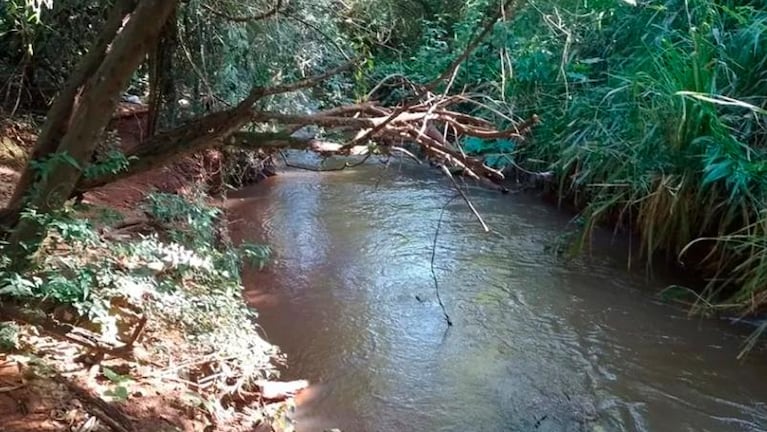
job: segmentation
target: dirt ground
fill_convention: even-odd
[[[216,174],[221,164],[221,157],[218,151],[209,151],[203,154],[191,156],[175,164],[119,181],[87,193],[84,198],[85,202],[112,207],[118,210],[132,210],[149,193],[154,190],[166,192],[184,192],[192,185],[199,182],[221,181],[209,178],[211,172]],[[5,205],[12,195],[15,184],[18,179],[37,138],[37,126],[42,123],[42,119],[0,119],[0,206]],[[145,136],[147,108],[141,105],[126,103],[121,103],[118,107],[109,128],[117,131],[121,141],[122,149],[127,152],[133,150]]]
[[[214,410],[201,408],[200,402],[190,397],[187,384],[162,373],[175,367],[174,362],[185,358],[183,353],[177,353],[160,363],[111,358],[94,365],[88,352],[79,345],[39,334],[34,327],[22,326],[22,351],[17,353],[0,353],[0,432],[56,431],[81,432],[103,431],[136,432],[182,431],[187,432],[272,430],[255,422],[243,421],[243,413],[233,413],[231,418],[216,418]],[[220,166],[220,157],[216,151],[188,158],[174,165],[122,180],[85,194],[84,202],[111,207],[129,216],[136,213],[138,205],[150,191],[182,192]],[[6,204],[37,136],[33,124],[0,119],[0,205]],[[140,107],[121,105],[113,122],[127,151],[142,138],[144,113]],[[104,377],[103,366],[131,378],[129,403],[103,403],[105,392],[115,387],[114,382]],[[141,345],[161,341],[163,346],[180,345],[167,338],[184,337],[167,331],[154,335],[149,329],[135,346],[136,355],[145,351]],[[125,428],[123,424],[130,424],[132,428]]]
[[[204,418],[204,413],[190,404],[184,406],[183,399],[184,386],[150,379],[130,385],[131,398],[129,403],[113,404],[120,409],[112,411],[97,402],[99,397],[110,389],[111,382],[98,372],[100,368],[72,361],[80,350],[76,346],[44,337],[34,341],[36,354],[43,354],[44,364],[31,355],[0,354],[0,429],[9,432],[27,432],[100,431],[119,430],[119,427],[110,426],[103,420],[110,417],[119,421],[120,417],[127,418],[136,431],[174,431],[195,432],[214,429],[206,428],[211,423]],[[141,370],[130,362],[113,360],[102,363],[112,370],[138,374]],[[57,372],[48,370],[52,365]]]

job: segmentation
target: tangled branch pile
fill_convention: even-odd
[[[388,154],[398,152],[419,159],[405,148],[409,145],[415,145],[429,158],[438,164],[458,169],[468,176],[478,180],[488,180],[499,185],[504,179],[503,173],[484,164],[481,159],[468,156],[458,144],[460,138],[470,136],[487,139],[496,138],[505,138],[523,141],[539,119],[535,115],[522,122],[514,122],[508,129],[500,130],[487,120],[459,112],[453,108],[459,104],[479,104],[469,95],[435,95],[430,93],[418,102],[390,108],[374,101],[336,108],[313,115],[298,116],[258,111],[253,113],[256,121],[272,120],[297,126],[316,125],[332,130],[357,130],[352,139],[343,144],[311,138],[306,140],[309,148],[323,154],[370,154],[375,150]],[[249,133],[235,134],[232,144],[246,144]],[[299,144],[302,140],[293,140],[272,144],[288,146],[290,142]]]

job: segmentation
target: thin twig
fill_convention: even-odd
[[[460,195],[464,200],[472,212],[478,220],[482,226],[485,232],[489,232],[490,230],[486,224],[483,219],[464,192],[460,187],[456,181],[454,177],[450,172],[445,165],[441,165],[443,172],[448,176],[456,189]]]
[[[441,308],[448,327],[452,326],[453,323],[448,314],[440,295],[439,285],[434,266],[436,254],[436,249],[438,237],[440,230],[442,221],[445,211],[452,201],[461,195],[456,194],[447,201],[441,210],[436,229],[433,241],[430,265],[431,274],[434,282],[436,297]]]
[[[204,4],[201,5],[202,7],[215,15],[232,22],[241,23],[262,20],[268,18],[280,12],[280,9],[282,5],[282,0],[277,0],[274,7],[268,11],[248,16],[232,16],[216,9],[208,5]]]
[[[357,60],[352,60],[342,65],[327,71],[321,74],[309,77],[303,80],[290,83],[282,84],[264,88],[259,96],[262,97],[285,93],[294,91],[313,86],[326,79],[345,71],[351,69],[357,65]]]
[[[499,7],[499,11],[490,18],[483,28],[469,43],[463,52],[452,62],[450,66],[443,71],[439,76],[425,86],[427,90],[431,91],[441,82],[453,75],[455,71],[462,62],[465,61],[492,30],[496,22],[500,19],[505,16],[505,10],[513,4],[513,0],[505,0]]]
[[[422,162],[416,155],[409,151],[404,148],[397,146],[392,146],[391,145],[390,150],[401,152],[415,161],[420,165]]]

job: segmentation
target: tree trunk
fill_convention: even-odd
[[[149,88],[150,92],[149,96],[148,131],[148,136],[153,136],[164,126],[161,117],[161,113],[165,112],[166,118],[173,119],[176,114],[175,93],[176,93],[173,69],[175,50],[178,43],[177,33],[176,10],[174,10],[171,18],[167,22],[161,33],[160,39],[149,55]]]
[[[36,143],[30,159],[38,162],[42,159],[56,151],[61,139],[65,134],[75,105],[78,93],[89,77],[94,74],[103,61],[109,46],[122,25],[124,18],[135,8],[136,0],[118,0],[111,11],[104,28],[93,45],[67,81],[47,113],[46,121]],[[7,207],[10,212],[18,212],[22,206],[30,185],[34,181],[36,174],[31,164],[27,164],[16,186],[12,197]]]
[[[97,70],[88,80],[81,93],[79,104],[73,114],[69,128],[61,140],[56,152],[63,156],[52,160],[46,168],[47,172],[38,182],[32,185],[28,207],[40,213],[46,213],[61,208],[73,192],[84,168],[88,164],[97,144],[97,140],[103,132],[109,121],[119,100],[120,94],[127,85],[133,73],[143,61],[149,48],[154,45],[176,2],[167,0],[140,0],[124,29],[114,40],[110,50]],[[10,237],[11,257],[20,266],[24,266],[28,256],[36,251],[45,233],[45,227],[35,220],[26,218],[20,221]],[[70,158],[69,162],[62,157]]]
[[[252,105],[262,96],[263,88],[255,88],[248,97],[233,108],[211,114],[195,119],[190,123],[159,134],[142,143],[136,150],[126,156],[136,157],[127,170],[122,172],[93,179],[84,179],[77,187],[77,191],[85,191],[164,165],[184,155],[191,154],[207,149],[220,146],[224,143],[224,139],[252,120]],[[266,133],[264,139],[274,139],[287,138],[287,134],[271,133]]]

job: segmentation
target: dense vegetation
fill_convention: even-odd
[[[0,265],[0,305],[3,317],[24,326],[3,325],[3,346],[45,356],[42,373],[51,373],[57,382],[68,382],[57,372],[85,359],[100,366],[100,377],[115,383],[103,396],[139,405],[135,394],[162,393],[145,385],[147,377],[180,382],[186,391],[169,404],[205,417],[206,428],[230,421],[251,428],[269,418],[278,422],[286,418],[282,404],[272,414],[262,401],[286,398],[304,383],[272,383],[275,355],[261,338],[241,297],[240,269],[243,257],[262,263],[266,249],[251,245],[235,247],[228,241],[217,210],[195,194],[168,195],[144,190],[145,200],[110,216],[108,209],[78,203],[85,193],[138,174],[152,173],[169,164],[182,164],[211,151],[249,153],[238,160],[255,160],[283,148],[308,148],[327,154],[409,154],[402,137],[441,164],[494,183],[502,181],[502,174],[465,155],[433,126],[425,128],[431,116],[466,136],[523,136],[532,125],[500,131],[491,121],[492,116],[469,116],[456,110],[467,99],[450,93],[441,85],[461,63],[456,60],[435,71],[439,79],[414,85],[407,104],[366,100],[376,78],[376,58],[398,44],[420,37],[421,21],[438,16],[447,3],[305,2],[292,1],[258,2],[138,0],[91,1],[85,0],[18,0],[0,5],[0,69],[3,115],[40,123],[33,149],[15,160],[8,138],[2,142],[18,171],[11,197],[0,214],[3,259]],[[145,106],[135,143],[128,147],[112,126],[120,99]],[[87,351],[81,355],[52,356],[37,349],[36,328]],[[76,398],[98,406],[99,419],[117,430],[132,430],[133,420],[76,391]],[[465,51],[470,51],[499,17],[499,5],[485,5]],[[149,359],[139,354],[142,342],[149,347]],[[109,369],[113,363],[128,376]],[[294,135],[309,126],[308,135]]]
[[[767,98],[767,15],[759,2],[696,0],[692,1],[586,2],[565,0],[520,3],[505,23],[499,23],[484,44],[465,63],[454,85],[484,94],[490,101],[504,101],[507,111],[521,118],[537,112],[543,120],[530,143],[466,142],[467,150],[485,153],[506,153],[502,162],[524,172],[553,171],[558,179],[556,190],[561,199],[573,201],[582,209],[584,229],[575,249],[587,244],[591,227],[600,222],[614,223],[641,234],[642,252],[648,259],[659,253],[692,269],[703,269],[710,282],[694,303],[698,312],[722,308],[748,313],[760,313],[767,302],[767,250],[764,243],[767,226],[765,137]],[[404,54],[378,56],[377,75],[398,71],[413,77],[428,77],[459,50],[486,2],[468,2],[456,21],[455,15],[435,16],[421,26],[419,47]]]
[[[523,174],[553,173],[552,191],[581,210],[582,231],[571,251],[587,246],[592,228],[605,222],[641,235],[641,253],[649,262],[659,255],[705,274],[709,283],[693,296],[694,312],[735,311],[746,314],[762,313],[767,302],[767,13],[758,1],[720,0],[540,0],[523,2],[482,0],[247,0],[13,0],[0,3],[0,115],[40,119],[39,137],[0,221],[5,237],[0,275],[0,297],[27,322],[40,322],[15,308],[59,314],[62,305],[103,339],[118,338],[122,324],[115,316],[113,305],[125,298],[157,327],[174,328],[197,341],[201,352],[227,346],[220,366],[236,377],[252,381],[272,370],[244,354],[258,349],[268,351],[249,322],[253,314],[239,301],[241,258],[264,261],[267,249],[251,245],[234,247],[219,228],[219,212],[196,193],[184,197],[159,193],[148,194],[141,207],[151,232],[109,237],[123,216],[72,203],[73,196],[214,148],[249,164],[284,148],[308,148],[324,153],[427,156],[449,175],[459,172],[490,183],[501,183],[501,172]],[[101,148],[110,138],[107,128],[118,101],[126,93],[139,96],[148,108],[146,128],[137,149]],[[14,326],[0,328],[0,345],[16,346]],[[232,395],[228,393],[211,395],[221,402]],[[525,136],[540,117],[532,138]],[[133,298],[136,289],[151,296]]]
[[[427,153],[484,178],[497,174],[465,159],[460,150],[481,158],[488,167],[525,173],[554,172],[558,196],[582,208],[583,232],[574,249],[587,245],[591,228],[606,221],[640,234],[646,261],[660,254],[706,273],[710,282],[695,300],[696,312],[727,309],[759,314],[767,304],[767,158],[764,154],[767,134],[767,14],[758,2],[727,0],[582,1],[578,0],[510,2],[496,20],[499,3],[491,0],[275,1],[190,0],[185,2],[58,0],[15,0],[0,5],[0,71],[3,114],[48,113],[38,145],[3,219],[10,233],[9,268],[2,293],[72,302],[85,316],[99,310],[99,294],[86,289],[109,265],[98,271],[85,264],[82,281],[61,285],[44,258],[30,266],[26,259],[44,243],[45,234],[57,231],[76,245],[93,246],[90,231],[70,222],[62,225],[60,215],[72,194],[168,163],[180,155],[223,144],[230,136],[249,137],[249,151],[274,145],[310,147],[287,133],[310,124],[326,128],[316,136],[349,140],[348,131],[369,131],[350,140],[385,153],[392,149],[379,118],[395,117],[409,107],[430,111],[445,106],[473,117],[455,117],[496,131],[457,127],[455,149],[434,140],[420,143]],[[89,101],[113,108],[122,91],[143,96],[150,108],[147,144],[134,154],[113,153],[98,164],[88,166],[110,115],[88,106]],[[536,114],[542,119],[532,140],[501,132]],[[224,261],[227,274],[235,274],[229,246],[205,252]],[[433,92],[454,95],[444,106],[412,98]],[[140,29],[121,24],[130,13],[155,17]],[[356,60],[354,69],[310,79],[352,59]],[[117,69],[112,85],[102,85],[97,74]],[[375,100],[381,105],[348,111]],[[412,125],[399,124],[394,136]],[[113,59],[110,49],[125,51]],[[188,220],[207,220],[203,213]],[[406,135],[417,141],[424,134]]]

